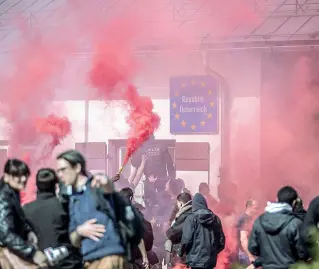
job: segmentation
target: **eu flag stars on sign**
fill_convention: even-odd
[[[219,85],[217,79],[211,76],[185,76],[181,77],[172,77],[170,80],[170,130],[171,134],[177,134],[200,133],[204,134],[213,133],[218,133],[219,121]]]

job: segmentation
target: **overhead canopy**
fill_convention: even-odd
[[[195,46],[199,44],[207,49],[234,43],[236,47],[255,46],[278,46],[285,42],[291,45],[317,45],[319,38],[319,0],[191,0],[153,0],[149,1],[135,0],[105,0],[106,15],[114,16],[117,12],[132,8],[141,14],[152,11],[158,19],[150,22],[155,25],[169,22],[181,32],[194,34]],[[32,26],[40,25],[43,21],[47,21],[51,19],[55,11],[65,4],[65,0],[0,0],[0,51],[9,50],[14,38],[14,28],[11,20],[14,15],[24,15]],[[154,31],[153,35],[148,42],[140,45],[138,50],[159,50],[165,48],[166,37],[162,35],[158,31]],[[227,27],[220,32],[218,31],[224,18],[227,22]],[[215,20],[216,16],[221,18]]]

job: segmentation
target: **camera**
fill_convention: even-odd
[[[60,246],[62,247],[53,248],[51,247],[44,250],[44,253],[48,260],[48,262],[50,266],[54,266],[64,259],[69,256],[69,252],[67,248],[64,246]]]

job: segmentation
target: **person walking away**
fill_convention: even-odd
[[[154,238],[151,223],[145,220],[143,214],[139,211],[138,211],[141,216],[141,219],[143,219],[144,230],[144,234],[143,238],[138,246],[132,249],[132,259],[131,263],[134,264],[140,264],[138,260],[142,260],[142,264],[144,268],[149,268],[149,262],[148,258],[147,251],[151,251],[153,244]],[[120,192],[127,201],[132,204],[134,194],[132,189],[128,188],[123,188]],[[140,266],[135,266],[138,267]]]
[[[20,204],[20,199],[19,192],[26,188],[27,181],[30,175],[30,170],[27,164],[20,160],[16,159],[8,159],[4,167],[4,173],[0,181],[0,268],[5,269],[29,269],[27,268],[47,267],[47,259],[43,252],[37,249],[37,239],[35,234],[26,219]]]
[[[304,260],[305,256],[304,246],[302,245],[299,231],[302,221],[293,214],[292,209],[298,197],[296,190],[289,186],[285,186],[277,192],[277,203],[268,203],[264,213],[255,220],[249,239],[248,249],[251,254],[257,257],[264,269],[287,269],[298,261],[300,260]]]
[[[319,196],[316,196],[310,203],[302,225],[301,228],[301,233],[302,241],[305,245],[308,254],[310,258],[315,258],[317,254],[319,242],[315,240],[317,239],[317,237],[313,235],[319,231]]]
[[[216,267],[217,258],[218,254],[225,248],[225,237],[223,231],[221,222],[218,216],[208,209],[206,200],[202,194],[198,193],[194,197],[192,203],[192,213],[186,219],[183,227],[183,231],[179,256],[181,257],[186,253],[186,262],[187,266],[193,268],[210,269]]]
[[[179,258],[177,254],[178,254],[181,242],[184,224],[186,219],[192,212],[192,198],[190,194],[186,193],[182,193],[177,196],[177,200],[176,204],[177,204],[178,211],[173,222],[172,223],[170,228],[165,232],[169,242],[164,245],[171,245],[170,249],[165,249],[170,255],[171,264],[174,266],[178,263],[186,264],[186,257]]]
[[[238,255],[238,260],[241,265],[247,266],[251,264],[255,259],[253,255],[248,251],[248,245],[249,235],[250,231],[251,231],[253,218],[257,211],[257,202],[251,199],[246,202],[246,208],[244,214],[241,215],[238,220],[237,225],[237,233]]]
[[[303,201],[299,198],[298,198],[295,203],[293,210],[293,214],[303,222],[304,222],[306,216],[307,210],[306,211],[303,205]]]
[[[53,248],[53,249],[64,246],[68,249],[69,255],[55,266],[49,268],[62,269],[83,269],[82,258],[78,250],[71,245],[68,231],[69,219],[68,212],[65,211],[62,205],[59,201],[55,193],[58,182],[57,176],[54,170],[49,168],[43,168],[38,171],[36,177],[37,195],[37,199],[30,203],[26,204],[23,208],[25,214],[28,222],[30,223],[39,239],[38,245],[40,250],[43,251],[48,248]]]
[[[57,160],[57,173],[59,178],[68,190],[69,197],[69,213],[70,217],[69,232],[72,245],[81,248],[81,252],[86,268],[93,269],[125,269],[131,255],[131,248],[140,243],[143,235],[143,226],[138,214],[131,205],[127,203],[120,194],[114,191],[112,180],[103,175],[88,176],[86,169],[86,162],[83,156],[77,151],[73,150],[69,150],[58,155]]]

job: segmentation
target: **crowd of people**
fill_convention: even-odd
[[[200,183],[198,192],[193,195],[187,190],[181,179],[177,179],[173,162],[166,148],[158,146],[153,138],[142,147],[132,158],[133,172],[129,179],[125,179],[118,173],[112,179],[103,174],[90,174],[87,170],[85,157],[76,150],[69,150],[58,155],[56,169],[40,168],[36,174],[37,199],[21,207],[19,193],[24,190],[31,173],[27,164],[19,159],[10,159],[6,162],[0,182],[0,268],[7,269],[42,268],[67,269],[124,269],[161,268],[163,264],[168,267],[184,266],[197,269],[228,268],[237,262],[247,268],[286,269],[300,261],[311,262],[314,257],[311,251],[315,244],[310,240],[312,228],[318,228],[319,206],[319,196],[311,202],[307,211],[303,208],[302,201],[295,189],[289,186],[282,187],[277,194],[277,201],[266,205],[263,213],[259,214],[263,206],[255,199],[247,199],[245,212],[234,219],[234,211],[210,195],[208,183]],[[134,198],[134,189],[143,175],[145,176],[144,204],[137,203]]]

